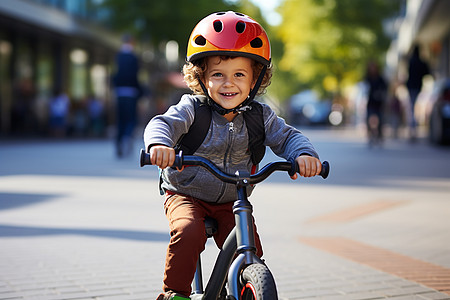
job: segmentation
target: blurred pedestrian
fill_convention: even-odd
[[[15,134],[24,134],[31,133],[35,130],[36,120],[36,116],[33,107],[35,103],[35,88],[33,83],[30,78],[25,78],[20,80],[16,87],[14,85],[14,100],[12,104],[11,125],[11,131]]]
[[[396,80],[391,86],[390,88],[389,97],[389,110],[390,122],[392,130],[392,136],[394,139],[398,139],[400,126],[402,125],[403,115],[403,107],[398,95],[398,91],[397,91],[400,85]]]
[[[382,144],[383,140],[384,106],[386,101],[387,91],[387,84],[380,71],[378,64],[373,61],[368,63],[366,76],[365,80],[368,86],[367,101],[367,109],[366,120],[369,142],[369,146],[378,145]]]
[[[409,75],[406,85],[409,93],[410,99],[410,110],[409,135],[411,141],[415,141],[417,133],[416,130],[417,124],[414,113],[415,105],[417,99],[420,92],[422,88],[422,82],[424,76],[430,73],[428,65],[421,59],[419,47],[416,45],[414,48],[412,55],[409,61],[408,73]]]
[[[72,107],[72,111],[70,121],[70,134],[79,137],[86,137],[88,130],[89,122],[87,110],[87,104],[85,99],[74,99]]]
[[[89,131],[92,136],[98,137],[103,135],[104,127],[104,105],[102,101],[93,95],[89,95],[87,102],[87,108],[89,120]]]
[[[137,121],[137,102],[142,94],[142,90],[138,80],[139,63],[136,55],[134,52],[134,41],[130,35],[125,35],[123,38],[123,43],[116,57],[117,71],[113,78],[113,83],[116,99],[117,121],[116,152],[119,157],[131,153],[132,138],[134,129]]]
[[[70,106],[70,102],[69,98],[65,93],[61,91],[56,91],[54,95],[49,104],[50,131],[52,136],[60,138],[66,136],[67,122]]]

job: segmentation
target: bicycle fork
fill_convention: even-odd
[[[256,255],[255,234],[253,222],[253,208],[247,197],[246,188],[247,184],[247,180],[243,179],[237,186],[238,200],[234,202],[233,210],[236,222],[236,234],[237,248],[236,252],[238,255],[229,268],[228,277],[228,283],[229,295],[234,297],[235,299],[239,299],[240,278],[241,272],[246,266],[257,263],[263,264],[263,261]]]

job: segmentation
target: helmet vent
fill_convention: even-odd
[[[246,25],[244,22],[240,21],[236,23],[236,31],[239,33],[243,33],[245,31]]]
[[[261,39],[257,37],[258,38],[253,39],[250,43],[251,47],[254,48],[261,48],[263,45],[263,43]]]
[[[245,17],[245,15],[241,13],[237,12],[234,13],[237,15],[243,17]]]
[[[223,28],[223,25],[221,21],[220,20],[216,20],[215,22],[214,20],[213,27],[214,25],[214,30],[217,32],[221,32]]]
[[[196,37],[195,40],[194,40],[197,45],[201,46],[205,46],[206,44],[206,39],[202,36],[200,35]]]

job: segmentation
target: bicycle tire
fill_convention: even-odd
[[[273,276],[267,266],[260,264],[252,264],[245,268],[242,274],[242,287],[240,295],[240,300],[277,300],[278,298],[276,286]]]

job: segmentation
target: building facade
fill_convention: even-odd
[[[46,134],[48,130],[49,110],[50,101],[55,95],[63,93],[70,99],[72,123],[76,123],[75,111],[85,105],[88,98],[97,98],[106,108],[109,100],[109,75],[113,66],[115,54],[120,45],[120,37],[99,27],[93,22],[98,15],[93,15],[89,9],[90,1],[50,0],[7,0],[0,2],[0,136],[11,135],[25,135]]]
[[[398,33],[392,43],[387,56],[388,67],[396,73],[400,80],[404,80],[407,75],[405,72],[405,63],[410,55],[415,45],[419,46],[424,59],[430,64],[433,73],[433,77],[437,80],[450,77],[450,1],[444,0],[406,0],[405,13],[399,20]]]

